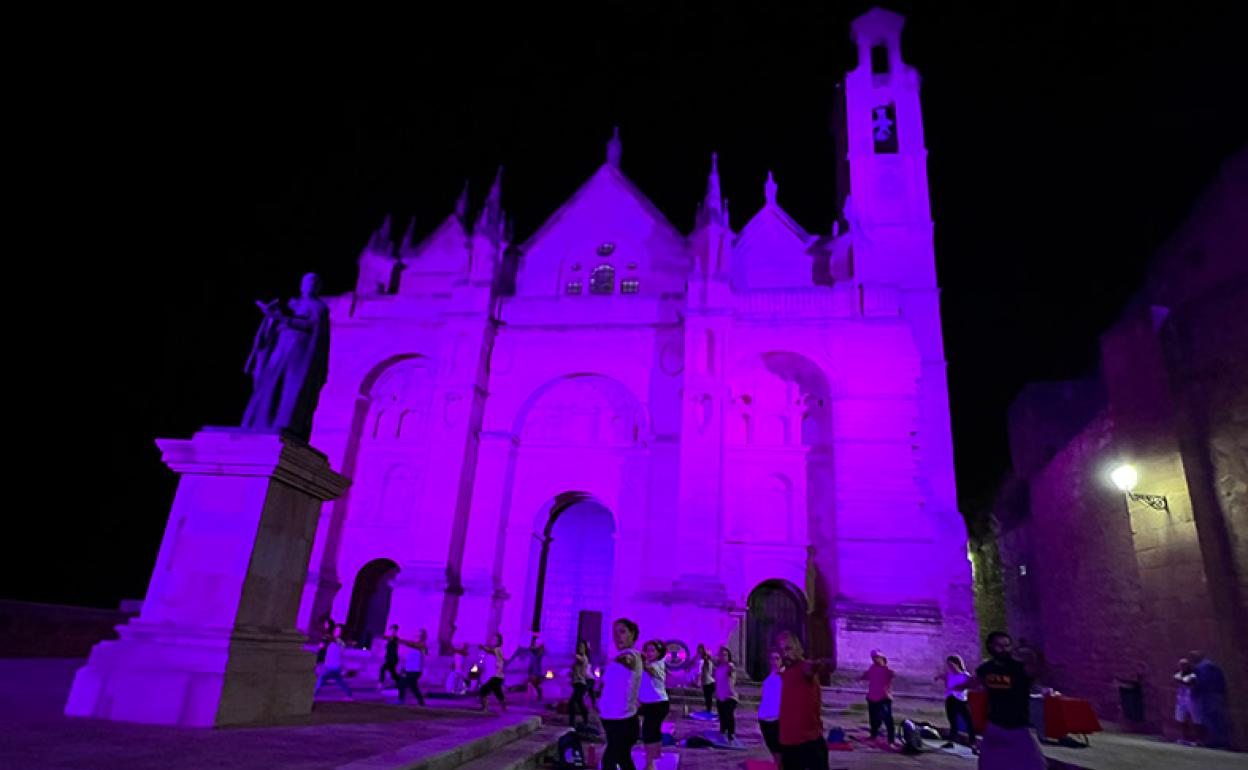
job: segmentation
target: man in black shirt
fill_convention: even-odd
[[[1046,763],[1038,742],[1030,727],[1030,689],[1035,676],[1034,661],[1018,661],[1012,654],[1012,639],[1007,633],[996,631],[989,635],[986,646],[990,659],[977,667],[975,678],[971,685],[986,691],[988,702],[988,724],[980,745],[979,770],[1044,770]]]
[[[379,673],[379,686],[384,684],[385,676],[388,671],[397,685],[401,681],[397,668],[399,660],[398,650],[399,642],[397,625],[392,625],[387,640],[384,661]]]

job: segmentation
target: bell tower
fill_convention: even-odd
[[[849,174],[842,174],[843,212],[851,230],[856,230],[854,242],[855,275],[862,283],[888,286],[899,289],[936,287],[931,214],[919,89],[920,78],[916,70],[902,62],[900,44],[904,17],[877,7],[851,22],[851,36],[858,49],[858,65],[846,75],[843,87],[844,106],[844,160]]]

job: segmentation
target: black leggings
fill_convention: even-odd
[[[950,725],[949,741],[954,741],[958,732],[958,719],[961,718],[966,726],[969,744],[975,744],[976,736],[971,713],[967,702],[952,696],[947,696],[945,703],[946,714]]]
[[[572,686],[572,692],[568,707],[570,721],[569,725],[575,725],[576,717],[578,712],[583,715],[585,723],[588,724],[589,718],[589,711],[585,703],[585,698],[588,688],[587,684],[583,682],[574,682]]]
[[[670,702],[666,700],[640,704],[639,713],[642,719],[641,732],[641,739],[644,745],[662,744],[662,725],[670,710]]]
[[[625,719],[613,720],[601,719],[606,741],[602,759],[602,770],[636,770],[631,754],[633,747],[639,738],[639,723],[638,716],[634,715]]]
[[[385,679],[385,675],[388,671],[393,679],[397,684],[401,678],[397,669],[398,659],[386,659],[381,668],[379,674],[379,684],[383,684]]]
[[[735,712],[738,702],[734,699],[717,701],[719,720],[720,732],[729,737],[735,737]]]
[[[405,696],[407,689],[412,692],[420,705],[424,706],[424,699],[422,694],[419,689],[419,680],[421,676],[421,672],[408,672],[398,681],[398,695],[400,702],[405,702]]]
[[[867,700],[869,713],[870,735],[872,739],[877,737],[882,722],[886,730],[887,739],[890,744],[894,742],[895,736],[895,729],[891,706],[892,700],[887,698],[879,701]]]
[[[504,681],[502,677],[493,677],[486,682],[479,690],[479,696],[483,704],[485,703],[489,694],[493,693],[500,704],[504,702],[503,683]]]
[[[705,704],[705,711],[713,713],[714,711],[714,697],[715,687],[714,683],[701,685]]]
[[[783,770],[829,770],[829,753],[827,745],[824,739],[820,738],[798,745],[785,745],[781,747],[781,761]]]

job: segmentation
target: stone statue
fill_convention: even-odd
[[[259,432],[287,432],[305,441],[310,438],[312,419],[322,387],[327,377],[329,345],[329,310],[319,296],[321,285],[319,276],[310,272],[302,277],[301,296],[282,304],[277,300],[267,303],[256,302],[265,316],[258,330],[244,371],[253,378],[253,391],[242,420],[242,427]]]

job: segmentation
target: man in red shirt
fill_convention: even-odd
[[[792,632],[784,631],[777,636],[776,643],[784,663],[782,678],[779,729],[783,770],[829,770],[828,748],[824,735],[821,710],[822,705],[819,675],[831,669],[828,662],[807,660],[800,640]]]

